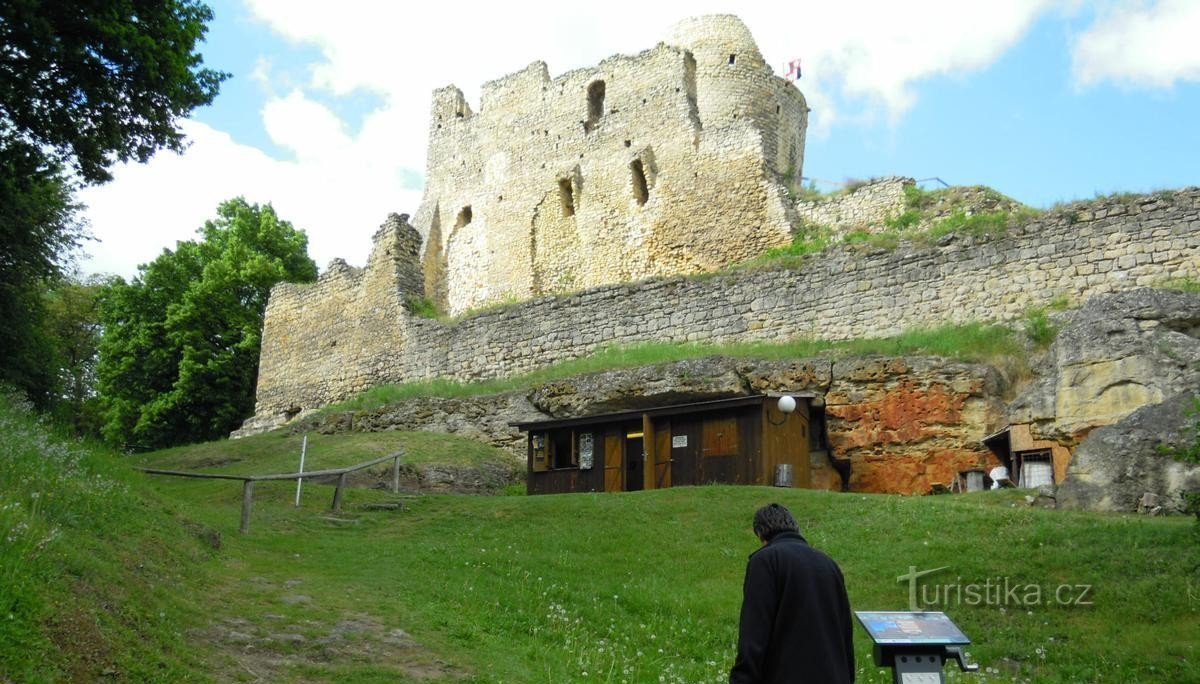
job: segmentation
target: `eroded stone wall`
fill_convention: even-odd
[[[424,262],[427,290],[443,309],[455,314],[493,301],[516,300],[659,275],[707,271],[742,260],[790,240],[795,216],[782,180],[800,178],[808,108],[799,89],[773,74],[745,26],[734,16],[692,18],[678,25],[664,43],[636,55],[610,57],[595,67],[576,70],[551,79],[543,61],[483,86],[479,112],[473,110],[455,86],[435,91],[431,117],[425,195],[413,223],[426,239]]]
[[[1200,187],[1124,200],[1102,200],[1068,206],[991,241],[957,238],[937,247],[906,245],[892,251],[843,248],[816,255],[797,268],[685,278],[675,277],[594,288],[568,296],[541,298],[449,322],[413,317],[405,310],[405,293],[396,284],[397,263],[377,249],[367,270],[332,269],[314,285],[282,285],[272,292],[265,329],[257,402],[257,417],[266,421],[340,400],[374,384],[443,377],[466,381],[513,375],[585,355],[604,345],[650,342],[785,340],[799,337],[839,339],[887,336],[914,327],[966,321],[1009,321],[1021,318],[1027,309],[1063,295],[1076,303],[1093,294],[1155,284],[1166,278],[1200,278]]]
[[[800,200],[795,203],[798,217],[808,223],[831,228],[836,236],[855,230],[883,225],[885,219],[903,213],[906,208],[905,187],[916,185],[912,178],[890,176],[873,180],[851,192],[831,196],[815,200]]]

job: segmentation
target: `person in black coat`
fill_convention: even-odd
[[[854,681],[855,675],[851,614],[843,576],[837,564],[825,554],[811,547],[800,534],[795,519],[786,508],[777,503],[759,509],[754,516],[753,529],[764,545],[750,556],[745,575],[736,659],[730,674],[730,684],[792,684],[804,682],[831,684]]]

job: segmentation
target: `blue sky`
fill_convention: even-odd
[[[738,13],[780,73],[788,59],[802,58],[805,76],[797,83],[812,107],[804,172],[826,189],[849,179],[897,174],[961,184],[984,184],[1036,207],[1118,191],[1139,191],[1200,184],[1200,0],[1009,0],[999,3],[923,0],[845,3],[793,2],[782,12],[777,2],[698,0],[683,3],[616,0],[591,5],[529,2],[410,5],[353,0],[335,3],[294,0],[218,0],[203,53],[206,65],[232,73],[215,102],[181,123],[193,144],[185,154],[161,153],[146,165],[119,165],[113,182],[81,193],[97,242],[89,243],[82,270],[133,276],[137,266],[194,234],[222,200],[238,195],[268,203],[310,236],[310,253],[322,268],[333,257],[364,264],[372,234],[389,212],[415,213],[421,195],[430,92],[453,82],[475,103],[480,85],[541,59],[554,74],[651,47],[685,16],[718,12]]]

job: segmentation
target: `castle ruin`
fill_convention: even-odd
[[[663,43],[634,56],[619,55],[551,79],[544,61],[484,85],[479,111],[474,111],[453,85],[434,92],[430,126],[425,195],[412,223],[423,237],[424,292],[444,311],[455,314],[496,301],[511,301],[654,276],[712,270],[760,254],[764,249],[790,242],[796,215],[785,185],[800,180],[808,109],[802,93],[789,81],[774,75],[746,27],[733,15],[692,18],[679,23]]]

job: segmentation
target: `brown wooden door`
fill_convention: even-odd
[[[624,490],[624,449],[622,433],[611,431],[604,436],[604,491],[609,492],[618,492]]]
[[[671,438],[670,425],[668,424],[660,427],[656,427],[654,437],[655,441],[654,458],[654,488],[664,488],[672,486]]]

